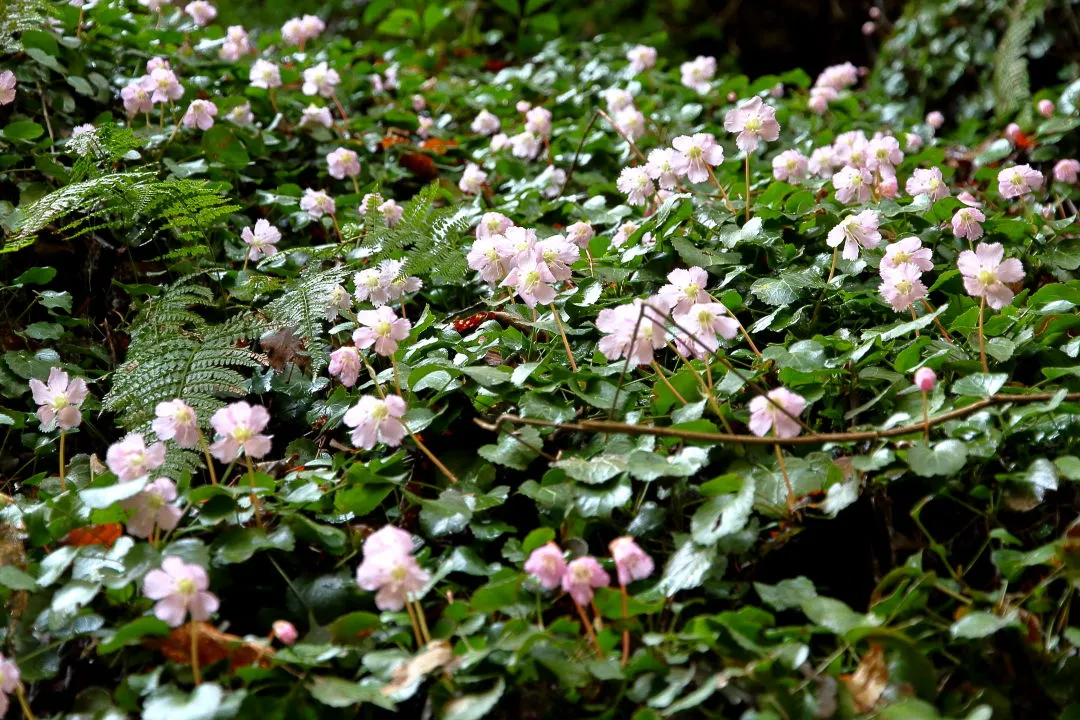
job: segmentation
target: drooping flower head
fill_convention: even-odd
[[[633,74],[637,74],[651,68],[655,65],[657,58],[657,50],[651,47],[639,44],[630,49],[625,56],[630,63],[629,68]]]
[[[879,292],[895,311],[900,312],[908,310],[913,303],[927,295],[927,289],[921,278],[921,272],[914,264],[903,264],[893,269],[883,270],[881,274],[882,282],[879,288]]]
[[[249,81],[251,86],[257,88],[268,89],[280,87],[282,83],[280,75],[279,67],[275,64],[262,59],[259,59],[254,62],[249,72]]]
[[[320,107],[313,104],[303,110],[301,119],[299,127],[319,125],[329,129],[333,124],[332,117],[328,108],[324,107]]]
[[[195,0],[184,7],[184,12],[191,17],[198,26],[202,27],[208,25],[217,15],[217,11],[210,3],[203,0]]]
[[[281,234],[279,230],[265,219],[258,219],[254,227],[245,227],[241,233],[241,238],[248,246],[248,259],[254,261],[264,256],[269,257],[277,252],[276,243],[281,240]]]
[[[479,112],[470,125],[471,130],[481,135],[491,135],[499,131],[501,127],[501,122],[497,116],[485,109]]]
[[[360,172],[360,163],[356,152],[346,148],[338,148],[326,156],[328,167],[328,171],[331,177],[338,179],[343,179],[346,177],[354,178],[358,176]]]
[[[271,450],[271,436],[261,434],[271,419],[265,407],[258,405],[253,406],[244,401],[239,401],[217,410],[211,418],[211,425],[221,437],[210,446],[210,453],[221,462],[226,463],[233,461],[241,454],[254,458],[261,458]]]
[[[562,578],[562,587],[578,605],[586,606],[592,601],[595,588],[610,586],[610,578],[595,558],[591,556],[584,556],[571,561],[567,566]]]
[[[155,409],[155,419],[152,423],[152,430],[160,441],[173,440],[180,448],[195,448],[198,444],[198,429],[196,411],[182,399],[177,398],[172,400],[159,402]]]
[[[368,537],[363,546],[363,561],[357,569],[356,580],[361,590],[376,591],[375,604],[381,611],[400,611],[407,602],[418,599],[418,594],[430,580],[430,576],[413,557],[411,536],[406,532],[388,525]]]
[[[360,353],[355,346],[347,345],[334,350],[330,355],[328,367],[328,373],[333,377],[338,377],[344,387],[351,387],[356,384],[362,364]]]
[[[929,367],[923,366],[916,371],[914,375],[914,384],[923,392],[928,392],[933,389],[936,383],[937,379],[936,373]]]
[[[997,179],[999,192],[1003,198],[1009,199],[1026,195],[1041,187],[1044,179],[1041,173],[1034,169],[1029,165],[1025,164],[1002,169],[998,174]]]
[[[155,569],[148,572],[143,580],[143,595],[157,601],[154,607],[154,615],[172,627],[178,627],[183,623],[189,611],[194,621],[207,621],[219,607],[219,599],[209,591],[209,578],[204,568],[199,565],[186,563],[180,557],[168,556],[163,559],[161,569]]]
[[[530,574],[537,578],[541,586],[547,590],[553,590],[559,587],[563,579],[566,569],[566,563],[563,556],[563,551],[553,542],[549,542],[544,545],[532,551],[523,568]]]
[[[468,163],[458,184],[459,189],[466,194],[475,194],[479,193],[487,179],[487,174],[476,163]]]
[[[166,531],[171,531],[176,527],[182,514],[181,509],[172,503],[177,499],[177,490],[173,481],[167,478],[157,478],[136,495],[121,502],[121,507],[132,513],[127,520],[126,526],[128,533],[136,537],[145,538],[150,537],[156,527]]]
[[[860,204],[866,203],[870,200],[873,183],[872,175],[868,169],[846,166],[832,176],[832,182],[834,186],[836,199],[841,203],[850,204],[856,203]]]
[[[303,80],[302,91],[304,95],[312,96],[317,94],[328,99],[334,95],[336,86],[340,83],[340,77],[336,70],[329,68],[328,63],[324,61],[303,71]]]
[[[111,472],[115,474],[120,482],[128,482],[143,476],[160,467],[164,462],[166,451],[164,443],[159,442],[147,447],[143,435],[138,433],[130,433],[120,441],[112,444],[108,449],[106,456],[106,464]]]
[[[653,351],[664,346],[666,333],[663,324],[664,312],[659,308],[651,306],[647,307],[641,299],[635,299],[630,303],[601,310],[596,319],[597,328],[604,334],[598,344],[598,349],[608,360],[613,361],[627,356],[630,368],[640,365],[649,365],[653,360]]]
[[[941,170],[937,167],[926,169],[917,169],[913,171],[912,177],[907,180],[905,187],[906,192],[914,197],[920,195],[927,195],[932,202],[950,196],[950,191],[942,176]]]
[[[737,133],[736,144],[742,152],[749,153],[755,151],[760,145],[761,140],[774,141],[778,139],[780,127],[775,118],[775,109],[763,103],[760,97],[755,96],[743,102],[736,108],[728,112],[725,117],[724,126],[728,132]]]
[[[779,438],[789,438],[797,436],[800,432],[801,426],[796,419],[806,407],[805,398],[782,387],[771,390],[765,397],[760,395],[752,399],[749,405],[751,414],[748,426],[753,434],[762,437],[771,431]]]
[[[1024,277],[1024,271],[1021,262],[1015,258],[1005,259],[1002,245],[998,243],[979,243],[974,251],[966,250],[959,255],[957,264],[963,278],[964,286],[969,295],[986,299],[987,304],[996,311],[1013,301],[1014,293],[1005,283],[1019,283]]]
[[[628,535],[614,539],[608,546],[615,564],[617,577],[620,585],[628,585],[634,581],[648,578],[654,572],[654,563],[651,557]]]
[[[406,339],[411,331],[412,325],[408,319],[398,317],[392,308],[384,305],[374,310],[361,311],[356,314],[357,322],[359,326],[354,332],[353,340],[358,348],[365,349],[373,347],[377,354],[384,357],[388,357],[397,351],[399,341]]]
[[[774,178],[783,182],[795,182],[807,178],[808,168],[808,158],[795,150],[786,150],[774,157],[772,162],[773,174]]]
[[[367,450],[373,448],[378,441],[390,446],[394,447],[399,446],[407,431],[402,419],[407,409],[405,401],[397,395],[387,395],[385,400],[369,394],[361,397],[357,403],[346,411],[343,420],[346,425],[352,428],[351,439],[354,446]]]
[[[1070,184],[1075,184],[1080,174],[1080,161],[1073,159],[1062,159],[1056,163],[1053,169],[1053,176],[1055,181]]]
[[[192,128],[197,128],[204,131],[209,130],[214,124],[214,118],[218,112],[216,105],[212,102],[207,100],[197,99],[192,101],[182,119],[182,123],[185,127]]]
[[[980,209],[973,207],[961,207],[954,215],[951,221],[951,225],[953,232],[956,237],[974,241],[982,237],[984,232],[981,223],[985,220],[985,216]]]
[[[34,402],[39,405],[36,414],[44,431],[51,430],[56,424],[63,430],[70,430],[80,425],[82,420],[80,407],[88,395],[86,383],[81,377],[70,381],[67,372],[53,366],[50,371],[46,384],[35,378],[30,380],[29,384]]]
[[[632,206],[646,205],[655,191],[653,183],[644,167],[627,167],[622,170],[616,183],[617,189],[627,195],[627,203]]]
[[[334,215],[336,211],[336,204],[333,198],[327,192],[320,190],[317,191],[311,188],[306,188],[300,203],[300,208],[313,218],[319,218],[325,215]]]
[[[852,261],[858,259],[860,248],[871,249],[878,247],[882,238],[878,229],[879,225],[879,216],[875,210],[865,210],[857,214],[848,216],[830,230],[826,240],[827,245],[834,248],[843,243],[842,257],[846,260]]]
[[[568,241],[572,242],[582,249],[587,249],[589,242],[594,237],[594,231],[591,225],[586,222],[580,221],[570,225],[566,229],[566,236]]]
[[[136,79],[127,84],[120,92],[125,110],[130,119],[139,113],[149,113],[153,108],[153,104],[150,92],[146,89],[145,82],[141,79]]]
[[[908,264],[914,265],[919,272],[926,272],[933,269],[932,252],[929,248],[923,248],[920,238],[913,236],[899,239],[887,247],[879,268],[879,270],[883,277],[886,272]]]

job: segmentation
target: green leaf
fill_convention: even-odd
[[[534,550],[554,540],[555,536],[555,530],[551,528],[537,528],[530,532],[522,542],[522,552],[527,556]]]
[[[726,566],[726,562],[715,549],[704,548],[698,545],[688,536],[684,536],[677,550],[670,556],[657,588],[669,598],[682,591],[699,587],[716,564],[722,568]]]
[[[57,274],[57,269],[47,266],[31,268],[18,276],[13,282],[13,287],[21,287],[25,285],[43,285],[48,284]]]
[[[344,513],[352,513],[359,517],[365,516],[377,509],[393,490],[395,486],[389,483],[366,483],[362,485],[341,489],[334,495],[334,508]]]
[[[626,470],[626,456],[612,455],[601,455],[590,459],[578,457],[567,457],[551,463],[552,467],[560,469],[569,477],[574,480],[591,485],[605,483]]]
[[[963,442],[952,439],[937,442],[931,449],[922,443],[913,446],[907,453],[907,461],[912,470],[922,477],[944,476],[958,473],[964,466],[967,459],[967,447]]]
[[[836,599],[818,596],[805,599],[801,604],[802,610],[812,622],[837,634],[844,634],[851,630],[859,628],[871,628],[880,625],[883,620],[875,615],[863,615],[855,612],[846,604]]]
[[[108,655],[124,647],[139,643],[144,638],[148,636],[161,636],[168,635],[170,629],[168,625],[156,617],[146,616],[137,619],[121,626],[97,646],[98,653],[102,655]]]
[[[79,491],[79,496],[85,506],[94,509],[102,509],[110,507],[115,503],[133,497],[143,490],[148,482],[148,477],[144,477],[128,482],[118,482],[106,487],[92,488],[87,488]]]
[[[22,591],[35,590],[37,587],[37,581],[30,575],[16,567],[8,565],[6,566],[0,566],[0,585],[11,590],[24,590]]]
[[[222,124],[216,124],[202,135],[202,148],[207,160],[211,162],[220,162],[227,168],[238,170],[245,168],[250,162],[250,158],[242,143],[238,140],[231,129]]]
[[[752,284],[750,292],[766,304],[773,306],[784,306],[792,304],[801,297],[803,290],[821,286],[821,279],[813,268],[800,271],[783,271],[777,276],[768,276],[759,279]]]
[[[769,585],[757,582],[753,583],[755,590],[764,602],[779,611],[801,607],[803,603],[817,596],[816,590],[812,581],[802,576],[783,580],[775,585]]]
[[[949,630],[952,637],[959,639],[976,639],[986,637],[995,633],[1004,628],[1020,625],[1015,619],[980,611],[972,611],[951,625]]]
[[[365,686],[358,683],[331,676],[317,676],[312,676],[312,681],[308,689],[314,699],[321,703],[330,707],[341,708],[357,706],[363,703],[373,703],[388,709],[393,709],[393,703],[382,694],[377,686]]]
[[[1008,379],[1008,375],[1004,373],[993,374],[983,373],[975,373],[962,378],[953,384],[951,389],[954,394],[974,397],[987,398],[998,392]]]
[[[478,451],[479,456],[494,463],[518,470],[526,470],[530,464],[538,455],[537,449],[542,448],[543,442],[539,432],[535,427],[527,426],[516,428],[509,428],[499,436],[497,443],[481,446]]]
[[[500,676],[493,687],[487,692],[462,696],[449,701],[444,705],[442,715],[443,720],[480,720],[495,708],[505,689],[505,682]]]
[[[4,137],[10,140],[33,140],[41,136],[44,132],[44,128],[35,122],[31,121],[19,121],[10,124],[5,127],[3,131]]]
[[[172,686],[163,687],[145,703],[141,720],[213,720],[232,716],[246,693],[242,690],[234,692],[228,699],[222,687],[212,682],[205,682],[188,694]]]
[[[721,538],[732,535],[742,530],[748,522],[754,503],[755,480],[748,475],[743,481],[741,489],[736,493],[712,498],[700,506],[691,519],[691,530],[694,541],[705,546],[714,544]]]

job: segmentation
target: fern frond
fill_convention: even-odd
[[[48,4],[45,0],[0,0],[0,55],[17,53],[23,50],[22,45],[16,35],[26,30],[46,28],[51,13]]]
[[[349,272],[347,267],[336,267],[324,269],[311,265],[301,272],[300,276],[289,283],[282,295],[269,303],[260,310],[258,323],[253,328],[260,330],[260,334],[290,329],[305,343],[308,354],[312,361],[312,372],[316,373],[329,363],[329,350],[322,338],[324,325],[328,322],[326,312],[333,292],[343,281]]]
[[[1027,59],[1029,42],[1037,20],[1044,10],[1044,2],[1019,0],[1009,14],[1009,24],[999,44],[993,70],[993,83],[998,119],[1011,115],[1031,97]]]

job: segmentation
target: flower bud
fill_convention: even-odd
[[[298,632],[294,625],[290,622],[285,620],[276,620],[272,626],[272,635],[284,644],[290,646],[294,644],[298,638]]]
[[[1021,136],[1021,129],[1019,125],[1015,123],[1009,123],[1005,130],[1005,136],[1011,141],[1015,142],[1017,138]]]
[[[928,367],[922,367],[915,372],[914,379],[915,385],[923,392],[927,392],[933,389],[936,383],[937,377],[934,371]]]
[[[1037,104],[1037,110],[1040,115],[1047,118],[1052,117],[1055,111],[1055,105],[1050,99],[1042,99]]]

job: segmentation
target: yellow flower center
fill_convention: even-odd
[[[996,275],[992,272],[988,270],[983,270],[978,273],[977,278],[979,283],[985,286],[989,286],[995,284],[997,281]]]
[[[166,503],[164,497],[155,493],[147,493],[146,505],[153,511],[157,511],[164,507]]]
[[[698,146],[691,146],[685,154],[692,161],[696,160],[700,160],[703,156],[703,150]]]
[[[530,287],[534,286],[540,282],[540,275],[539,271],[534,269],[526,272],[523,279],[525,287]]]
[[[913,286],[912,285],[911,281],[906,280],[902,280],[897,282],[895,286],[898,292],[905,295],[911,292]]]
[[[248,428],[242,427],[241,428],[237,428],[231,433],[233,441],[234,440],[242,443],[252,438],[256,434]]]
[[[752,132],[758,132],[763,128],[763,123],[761,119],[756,117],[752,117],[746,121],[744,126],[745,130]]]
[[[389,416],[389,410],[387,406],[384,402],[380,402],[373,407],[371,413],[372,418],[378,421],[382,421]]]
[[[383,320],[376,325],[375,328],[377,334],[383,337],[389,337],[392,330],[392,327],[390,322]]]
[[[911,257],[908,253],[904,252],[897,252],[893,257],[894,264],[898,265],[906,263],[910,261]]]
[[[189,597],[196,593],[196,587],[194,582],[190,579],[185,578],[176,582],[176,589],[182,596]]]

